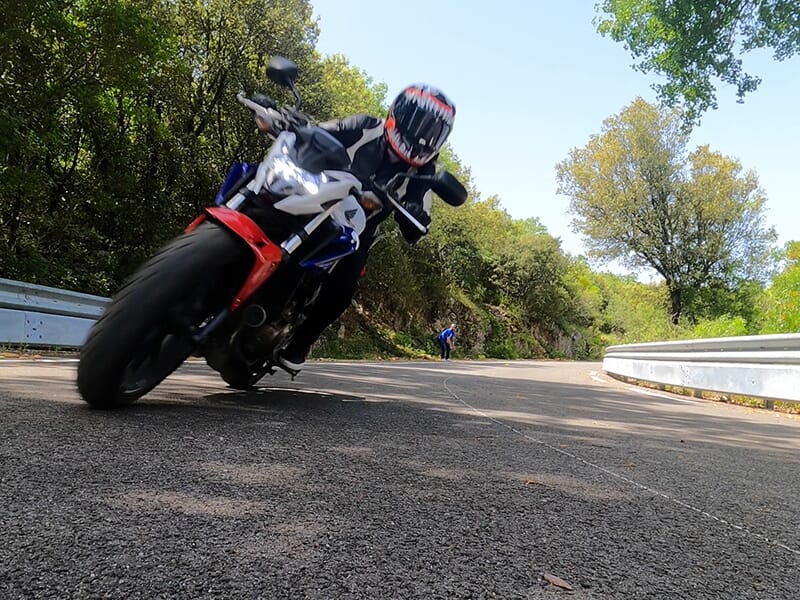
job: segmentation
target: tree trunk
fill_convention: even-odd
[[[671,316],[672,324],[677,325],[682,312],[682,297],[681,290],[668,282],[667,286],[669,291],[671,310]]]

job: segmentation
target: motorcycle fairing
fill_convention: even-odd
[[[349,180],[332,180],[321,183],[317,192],[312,194],[306,193],[289,195],[273,203],[275,208],[284,212],[295,215],[305,215],[318,214],[324,210],[324,206],[331,202],[343,199],[343,203],[349,209],[360,207],[357,201],[349,194],[352,188],[360,189],[361,183],[357,179],[353,178]]]
[[[225,202],[234,190],[249,181],[246,187],[252,191],[265,189],[273,194],[284,195],[279,199],[273,199],[271,203],[274,209],[295,216],[328,215],[336,230],[328,242],[300,263],[303,268],[327,270],[339,259],[356,251],[359,246],[359,235],[366,227],[366,215],[355,196],[361,188],[361,182],[353,174],[346,171],[332,170],[330,175],[306,171],[297,162],[296,135],[289,132],[281,132],[261,165],[235,163],[229,172],[217,198],[226,203],[208,209],[186,229],[190,231],[206,218],[217,221],[248,244],[255,257],[255,265],[231,304],[231,311],[235,311],[270,277],[284,259],[286,245],[277,246],[253,219],[238,211],[246,195],[243,191]],[[327,140],[330,134],[311,131],[313,140],[327,143],[330,155],[336,149],[343,150],[335,139]],[[333,161],[333,168],[340,164]]]
[[[308,268],[328,269],[337,261],[342,258],[357,251],[359,247],[359,235],[355,230],[349,227],[341,227],[341,233],[324,247],[325,253],[320,255],[315,254],[300,263],[301,267]]]

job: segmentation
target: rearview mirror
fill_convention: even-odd
[[[267,76],[274,82],[285,87],[294,88],[294,83],[297,77],[297,65],[292,61],[284,57],[276,56],[269,60],[267,68]]]
[[[464,186],[453,175],[446,171],[442,170],[437,172],[431,180],[431,189],[449,205],[454,207],[461,206],[466,201],[468,193]]]

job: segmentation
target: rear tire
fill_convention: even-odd
[[[77,384],[82,398],[94,408],[111,408],[128,405],[154,388],[185,361],[196,348],[189,329],[201,326],[207,319],[231,302],[234,292],[242,283],[252,263],[250,252],[233,234],[213,223],[203,223],[195,230],[172,241],[139,269],[115,296],[102,316],[94,325],[82,349],[78,367]]]

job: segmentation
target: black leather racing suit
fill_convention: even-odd
[[[366,228],[360,236],[359,250],[341,260],[327,277],[316,300],[297,330],[288,350],[305,354],[327,326],[337,319],[346,309],[355,293],[358,282],[381,223],[393,212],[403,237],[410,243],[416,242],[423,234],[402,215],[393,210],[392,205],[385,201],[383,210],[368,217]],[[409,165],[395,156],[389,146],[384,133],[384,120],[366,115],[354,115],[341,120],[319,123],[345,146],[351,161],[350,170],[364,182],[372,180],[384,186],[395,174],[411,171]],[[395,196],[424,225],[429,224],[432,195],[429,185],[422,181],[402,179],[395,190]],[[435,170],[435,160],[415,170],[419,174],[433,174]]]

